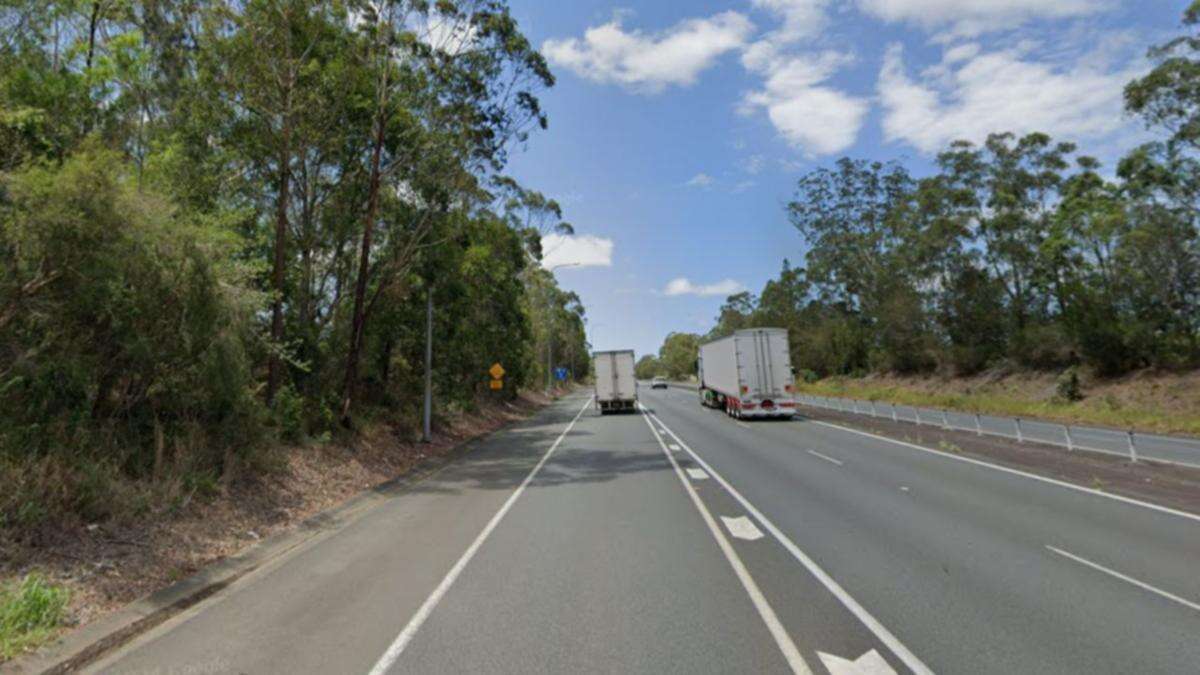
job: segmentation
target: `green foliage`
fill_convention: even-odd
[[[111,519],[143,508],[149,498],[214,495],[236,467],[266,472],[276,460],[265,448],[275,442],[330,437],[336,422],[358,415],[392,422],[402,436],[418,417],[422,398],[427,296],[434,303],[434,398],[436,409],[470,410],[487,391],[487,367],[499,360],[508,372],[503,396],[542,382],[550,366],[567,366],[578,380],[589,375],[584,307],[539,267],[543,235],[572,232],[557,201],[502,175],[509,147],[547,123],[536,93],[554,83],[545,61],[520,31],[504,0],[475,3],[405,1],[375,4],[296,0],[164,3],[85,3],[18,0],[0,4],[0,24],[7,29],[0,52],[0,483],[0,518],[5,526],[34,527],[59,518]]]
[[[7,185],[11,200],[3,212],[0,251],[6,252],[0,284],[4,349],[0,364],[4,379],[0,448],[11,453],[38,454],[62,447],[78,451],[111,435],[136,444],[139,429],[149,429],[158,419],[171,426],[190,422],[203,425],[216,439],[253,439],[258,416],[249,362],[255,342],[254,313],[261,300],[246,285],[245,271],[231,260],[239,239],[213,221],[185,217],[160,196],[136,189],[115,154],[85,149],[59,167],[35,166],[10,176]],[[144,454],[120,458],[136,471],[150,468]]]
[[[11,659],[28,650],[34,649],[51,638],[64,621],[69,595],[68,591],[50,584],[40,575],[32,573],[19,580],[6,585],[0,585],[0,661]]]
[[[695,375],[700,343],[700,336],[687,333],[671,333],[666,338],[659,352],[658,359],[663,375],[673,380],[685,380]]]
[[[810,245],[806,268],[793,270],[786,260],[778,279],[769,281],[758,299],[747,293],[731,296],[722,307],[711,337],[744,327],[776,325],[790,329],[794,363],[822,376],[876,371],[918,373],[940,370],[966,375],[1006,363],[1028,368],[1054,370],[1082,363],[1104,377],[1147,366],[1179,368],[1200,366],[1200,236],[1197,226],[1200,162],[1173,145],[1153,144],[1134,149],[1118,166],[1119,183],[1103,180],[1095,159],[1074,156],[1075,148],[1040,134],[993,134],[981,148],[958,141],[939,156],[939,173],[916,182],[897,167],[842,159],[834,169],[818,169],[801,178],[788,215]]]
[[[646,354],[639,358],[635,366],[635,377],[641,380],[651,379],[656,376],[663,374],[665,370],[659,360],[653,355]]]
[[[1056,392],[1058,397],[1065,401],[1072,402],[1083,400],[1084,396],[1080,379],[1079,373],[1077,368],[1071,367],[1061,373],[1058,378],[1056,384]]]

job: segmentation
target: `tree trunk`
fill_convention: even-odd
[[[290,184],[290,156],[291,122],[290,116],[285,112],[282,117],[281,142],[279,166],[272,286],[273,290],[271,337],[276,350],[282,344],[284,333],[283,308],[284,281],[286,257],[285,252],[287,233]],[[272,403],[280,383],[282,364],[277,352],[273,350],[269,362],[268,384],[266,398],[268,405]]]
[[[380,185],[380,167],[385,136],[386,122],[382,100],[376,122],[377,127],[372,155],[367,210],[361,244],[359,265],[354,293],[354,304],[352,318],[352,333],[346,362],[342,404],[340,413],[342,425],[348,428],[351,426],[350,409],[358,378],[358,367],[365,322],[364,308],[368,277],[373,227],[377,216]]]

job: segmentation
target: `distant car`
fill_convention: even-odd
[[[651,384],[651,389],[667,389],[668,385],[667,381],[661,376],[657,376],[652,379]]]

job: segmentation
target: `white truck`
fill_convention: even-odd
[[[601,414],[617,411],[632,411],[636,409],[637,401],[637,384],[634,368],[635,363],[633,350],[594,351],[595,400]]]
[[[779,417],[790,418],[795,414],[794,384],[787,330],[778,328],[755,328],[737,331],[732,335],[700,345],[698,363],[699,393],[701,405],[723,409],[731,416],[739,418]]]

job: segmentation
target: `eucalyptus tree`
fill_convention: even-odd
[[[374,74],[373,126],[369,151],[364,158],[367,180],[340,414],[343,423],[348,425],[368,316],[367,292],[372,276],[372,258],[382,190],[385,181],[396,190],[412,191],[418,216],[406,226],[404,236],[412,245],[393,247],[402,254],[391,263],[392,271],[403,270],[412,263],[411,251],[426,242],[434,213],[452,208],[470,208],[470,194],[477,194],[478,178],[505,165],[507,143],[524,140],[531,126],[545,127],[547,121],[536,96],[537,89],[554,84],[545,61],[520,32],[505,3],[499,0],[445,1],[431,7],[423,1],[386,1],[355,4],[366,43],[364,61]],[[429,171],[422,176],[412,173],[413,159],[428,156],[435,142],[438,150],[434,161],[419,161],[415,168]]]

